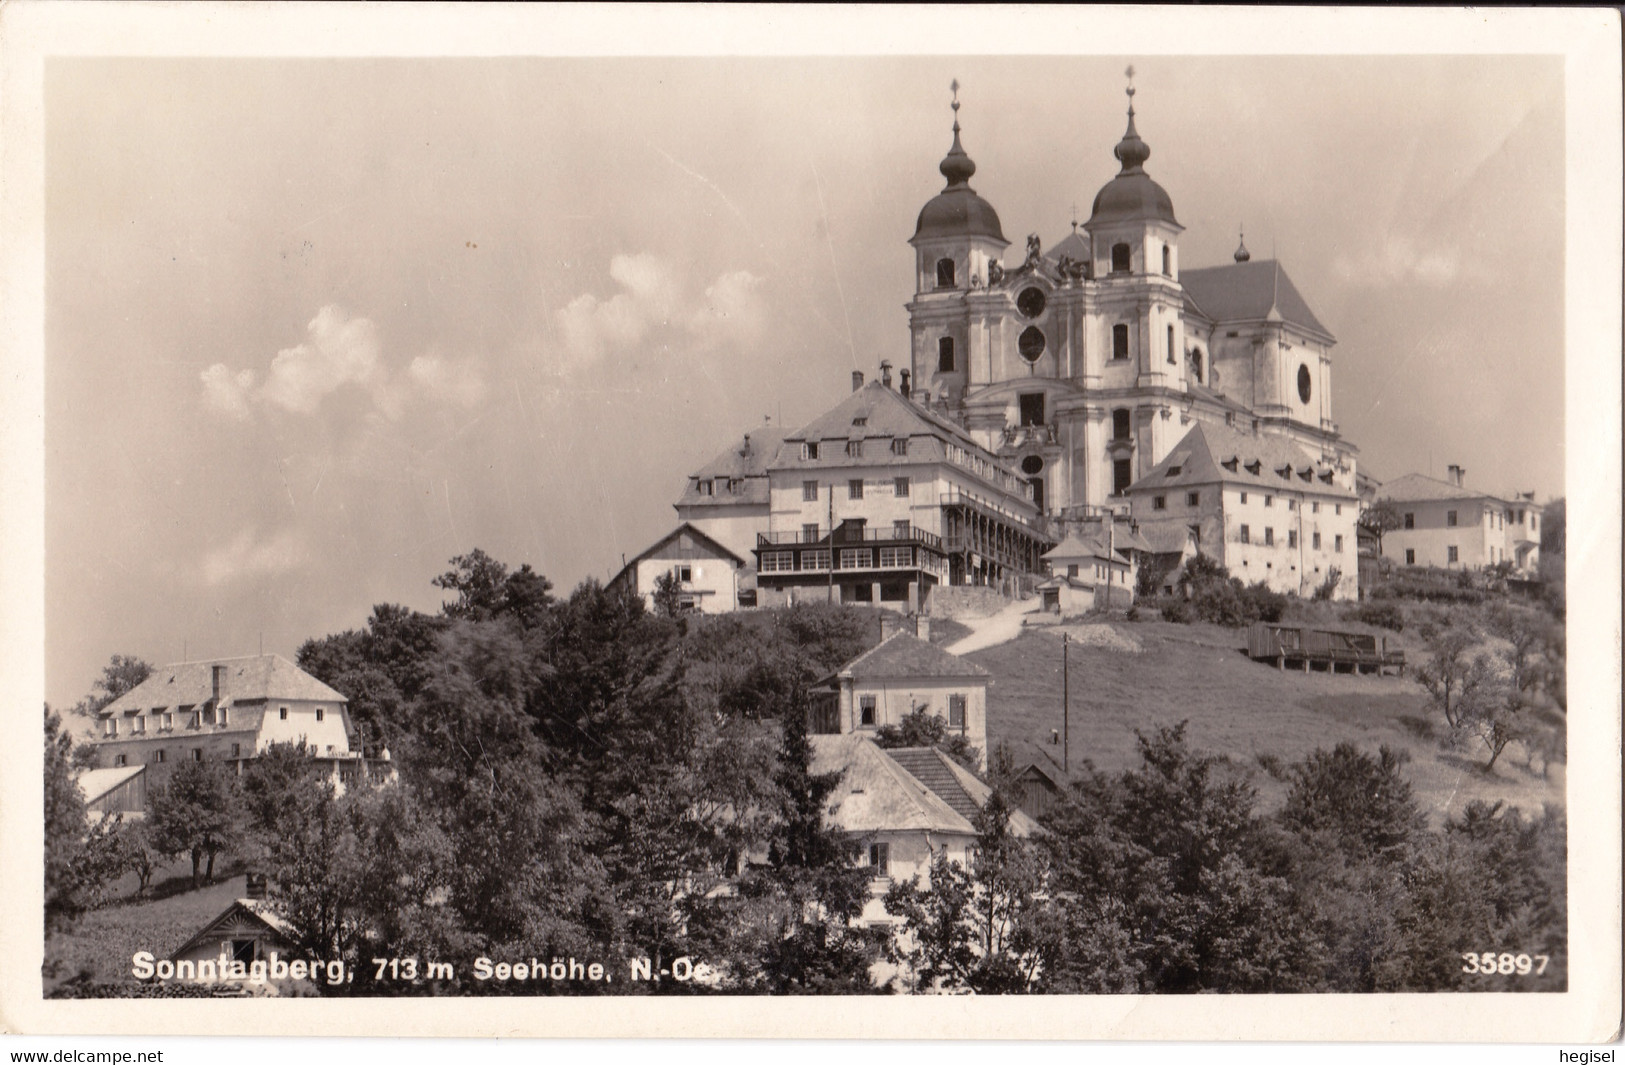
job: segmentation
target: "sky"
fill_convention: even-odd
[[[1332,415],[1376,479],[1465,465],[1470,487],[1564,493],[1564,69],[1561,57],[873,57],[839,58],[151,59],[53,58],[45,66],[45,507],[46,699],[61,706],[82,697],[113,653],[160,662],[275,651],[291,658],[305,639],[360,626],[378,602],[436,610],[443,594],[430,583],[451,557],[479,547],[513,567],[529,562],[565,591],[587,576],[602,580],[672,527],[686,475],[766,419],[795,429],[846,394],[852,370],[906,360],[914,217],[944,183],[936,167],[950,144],[949,81],[959,80],[964,145],[1018,259],[1028,232],[1058,242],[1118,168],[1110,150],[1124,131],[1124,67],[1135,64],[1137,128],[1152,150],[1146,169],[1173,197],[1185,268],[1228,263],[1242,225],[1255,260],[1275,256],[1334,335]]]

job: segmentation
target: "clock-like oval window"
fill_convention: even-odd
[[[1018,336],[1018,353],[1029,362],[1035,362],[1043,354],[1047,342],[1044,333],[1037,326],[1029,326]]]
[[[1037,475],[1043,468],[1043,460],[1040,456],[1034,455],[1030,455],[1023,458],[1021,468],[1023,473],[1029,475]]]
[[[1046,307],[1046,298],[1042,290],[1036,287],[1028,287],[1019,294],[1016,301],[1018,311],[1027,318],[1035,318],[1042,314]]]
[[[1306,365],[1301,364],[1297,376],[1297,386],[1301,401],[1306,404],[1310,401],[1312,381],[1310,371]]]

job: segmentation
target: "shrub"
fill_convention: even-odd
[[[1387,601],[1370,601],[1344,613],[1344,619],[1385,628],[1397,632],[1403,631],[1405,622],[1403,611],[1394,603]]]
[[[1189,601],[1178,598],[1164,600],[1160,610],[1162,618],[1166,621],[1183,624],[1188,624],[1197,620],[1196,612]]]

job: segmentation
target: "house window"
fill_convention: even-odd
[[[845,451],[847,456],[856,458],[862,456],[862,451],[863,441],[861,440],[850,440],[846,442]]]
[[[1128,273],[1131,269],[1131,248],[1129,244],[1122,242],[1113,245],[1111,252],[1111,272],[1116,273]]]
[[[966,724],[966,697],[961,694],[951,694],[948,698],[948,705],[949,709],[948,720],[950,727],[964,728]]]
[[[1200,493],[1195,491],[1186,493],[1186,505],[1194,507],[1199,505],[1200,501]]]
[[[876,697],[872,695],[861,695],[860,699],[859,714],[859,725],[874,726],[877,718],[876,703]]]
[[[146,731],[146,718],[137,715],[132,721],[132,732],[136,734],[144,734]]]
[[[1113,461],[1113,495],[1123,495],[1130,485],[1132,480],[1131,460],[1127,459],[1118,459]]]
[[[892,535],[894,539],[908,539],[911,534],[911,525],[910,521],[906,519],[894,520],[892,526]]]
[[[891,450],[894,455],[903,456],[907,455],[908,445],[908,439],[904,437],[893,438],[891,445]]]
[[[1248,501],[1248,493],[1244,491],[1239,493],[1239,502],[1242,504],[1246,504]]]
[[[1447,550],[1447,560],[1451,563],[1456,563],[1459,561],[1457,545],[1450,545]]]
[[[816,502],[819,497],[819,483],[814,480],[807,480],[802,482],[803,502]]]
[[[938,372],[945,373],[955,372],[955,346],[953,337],[946,336],[939,338],[938,353]]]
[[[1167,360],[1168,364],[1177,364],[1175,345],[1175,334],[1174,327],[1170,324],[1166,329],[1167,347]]]
[[[1315,550],[1321,550],[1321,534],[1317,531],[1312,534],[1312,548]]]
[[[1067,566],[1067,576],[1070,578],[1075,578],[1079,576],[1079,564],[1074,563]]]
[[[868,548],[850,549],[841,549],[840,556],[840,569],[852,569],[867,568],[872,565],[872,553]]]
[[[1406,512],[1403,516],[1403,528],[1408,529],[1415,529],[1415,516],[1414,512]]]
[[[831,552],[825,548],[821,550],[807,551],[801,552],[801,570],[828,570],[830,566]],[[789,569],[787,564],[782,568]]]
[[[203,759],[202,755],[203,753],[201,748],[191,748],[191,760],[194,762],[201,762]]]
[[[315,708],[315,721],[322,722],[324,718],[324,710],[320,707]],[[680,576],[679,580],[688,580],[688,567],[679,567]]]
[[[1153,497],[1153,510],[1166,510],[1166,496],[1162,495]]]
[[[1246,524],[1241,524],[1239,532],[1239,536],[1241,544],[1250,544],[1250,527]]]
[[[154,761],[158,763],[164,763],[166,760],[166,752],[161,748],[155,751],[155,756]]]
[[[1334,551],[1340,554],[1343,550],[1343,536],[1340,534],[1334,537]]]
[[[1024,426],[1035,426],[1044,424],[1045,406],[1045,398],[1043,393],[1028,393],[1019,395],[1018,399],[1019,409],[1019,425]]]
[[[1529,524],[1531,532],[1536,531],[1537,527],[1537,520],[1534,514],[1529,515]]]
[[[1288,548],[1296,548],[1298,544],[1297,534],[1296,530],[1288,529]]]
[[[1131,433],[1131,412],[1125,408],[1118,408],[1113,410],[1113,439],[1117,441],[1129,440]]]
[[[1448,510],[1446,517],[1446,527],[1456,527],[1458,524],[1458,512],[1455,510]]]
[[[760,557],[760,567],[763,572],[775,572],[788,571],[793,568],[793,553],[785,550],[780,552],[763,552]]]
[[[894,495],[899,498],[908,498],[910,495],[910,479],[906,476],[894,478]]]
[[[241,743],[233,743],[232,748],[232,758],[241,758]]]
[[[881,568],[893,569],[898,568],[910,568],[913,564],[913,549],[909,547],[889,547],[880,549],[880,564]]]
[[[815,523],[807,523],[802,525],[802,534],[801,538],[803,543],[816,543],[820,538],[820,526]]]
[[[1129,356],[1129,330],[1127,324],[1117,324],[1113,326],[1112,339],[1112,359],[1117,360],[1126,360]]]
[[[1266,494],[1263,501],[1263,505],[1266,507],[1271,507],[1273,503],[1273,496]]]
[[[955,286],[955,261],[951,258],[942,258],[936,262],[936,284],[938,288],[951,288]]]
[[[1274,546],[1273,527],[1266,527],[1264,530],[1264,544],[1267,546]]]
[[[848,486],[849,492],[849,499],[855,500],[859,500],[863,498],[864,483],[862,479],[851,479]]]
[[[114,765],[117,767],[121,767],[127,765],[127,756],[124,754],[120,754],[115,757]]]
[[[692,570],[690,565],[680,565],[675,568],[676,579],[680,582],[686,583],[692,581]],[[322,720],[322,711],[319,707],[316,712],[318,722]]]
[[[1162,272],[1164,276],[1171,276],[1171,249],[1168,244],[1164,244],[1161,249],[1162,257]]]
[[[1415,565],[1415,553],[1414,549],[1405,549],[1405,565],[1410,566]]]
[[[709,479],[705,479],[698,482],[698,490],[700,495],[705,496],[709,496],[713,495],[713,481]]]
[[[869,848],[869,864],[874,869],[873,876],[877,878],[889,876],[889,842],[877,842],[871,844]]]
[[[1311,503],[1311,513],[1318,514],[1320,510],[1320,505],[1318,501],[1316,501]]]
[[[115,738],[118,734],[118,726],[116,718],[108,718],[107,725],[105,732],[106,736]]]

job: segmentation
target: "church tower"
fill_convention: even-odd
[[[977,167],[963,149],[960,140],[958,80],[953,81],[953,145],[938,167],[948,184],[921,209],[911,244],[915,250],[916,293],[909,305],[912,339],[911,362],[917,389],[942,403],[959,404],[970,382],[975,349],[986,340],[975,326],[971,297],[983,293],[990,264],[996,264],[1009,242],[1004,238],[996,210],[967,184]]]

